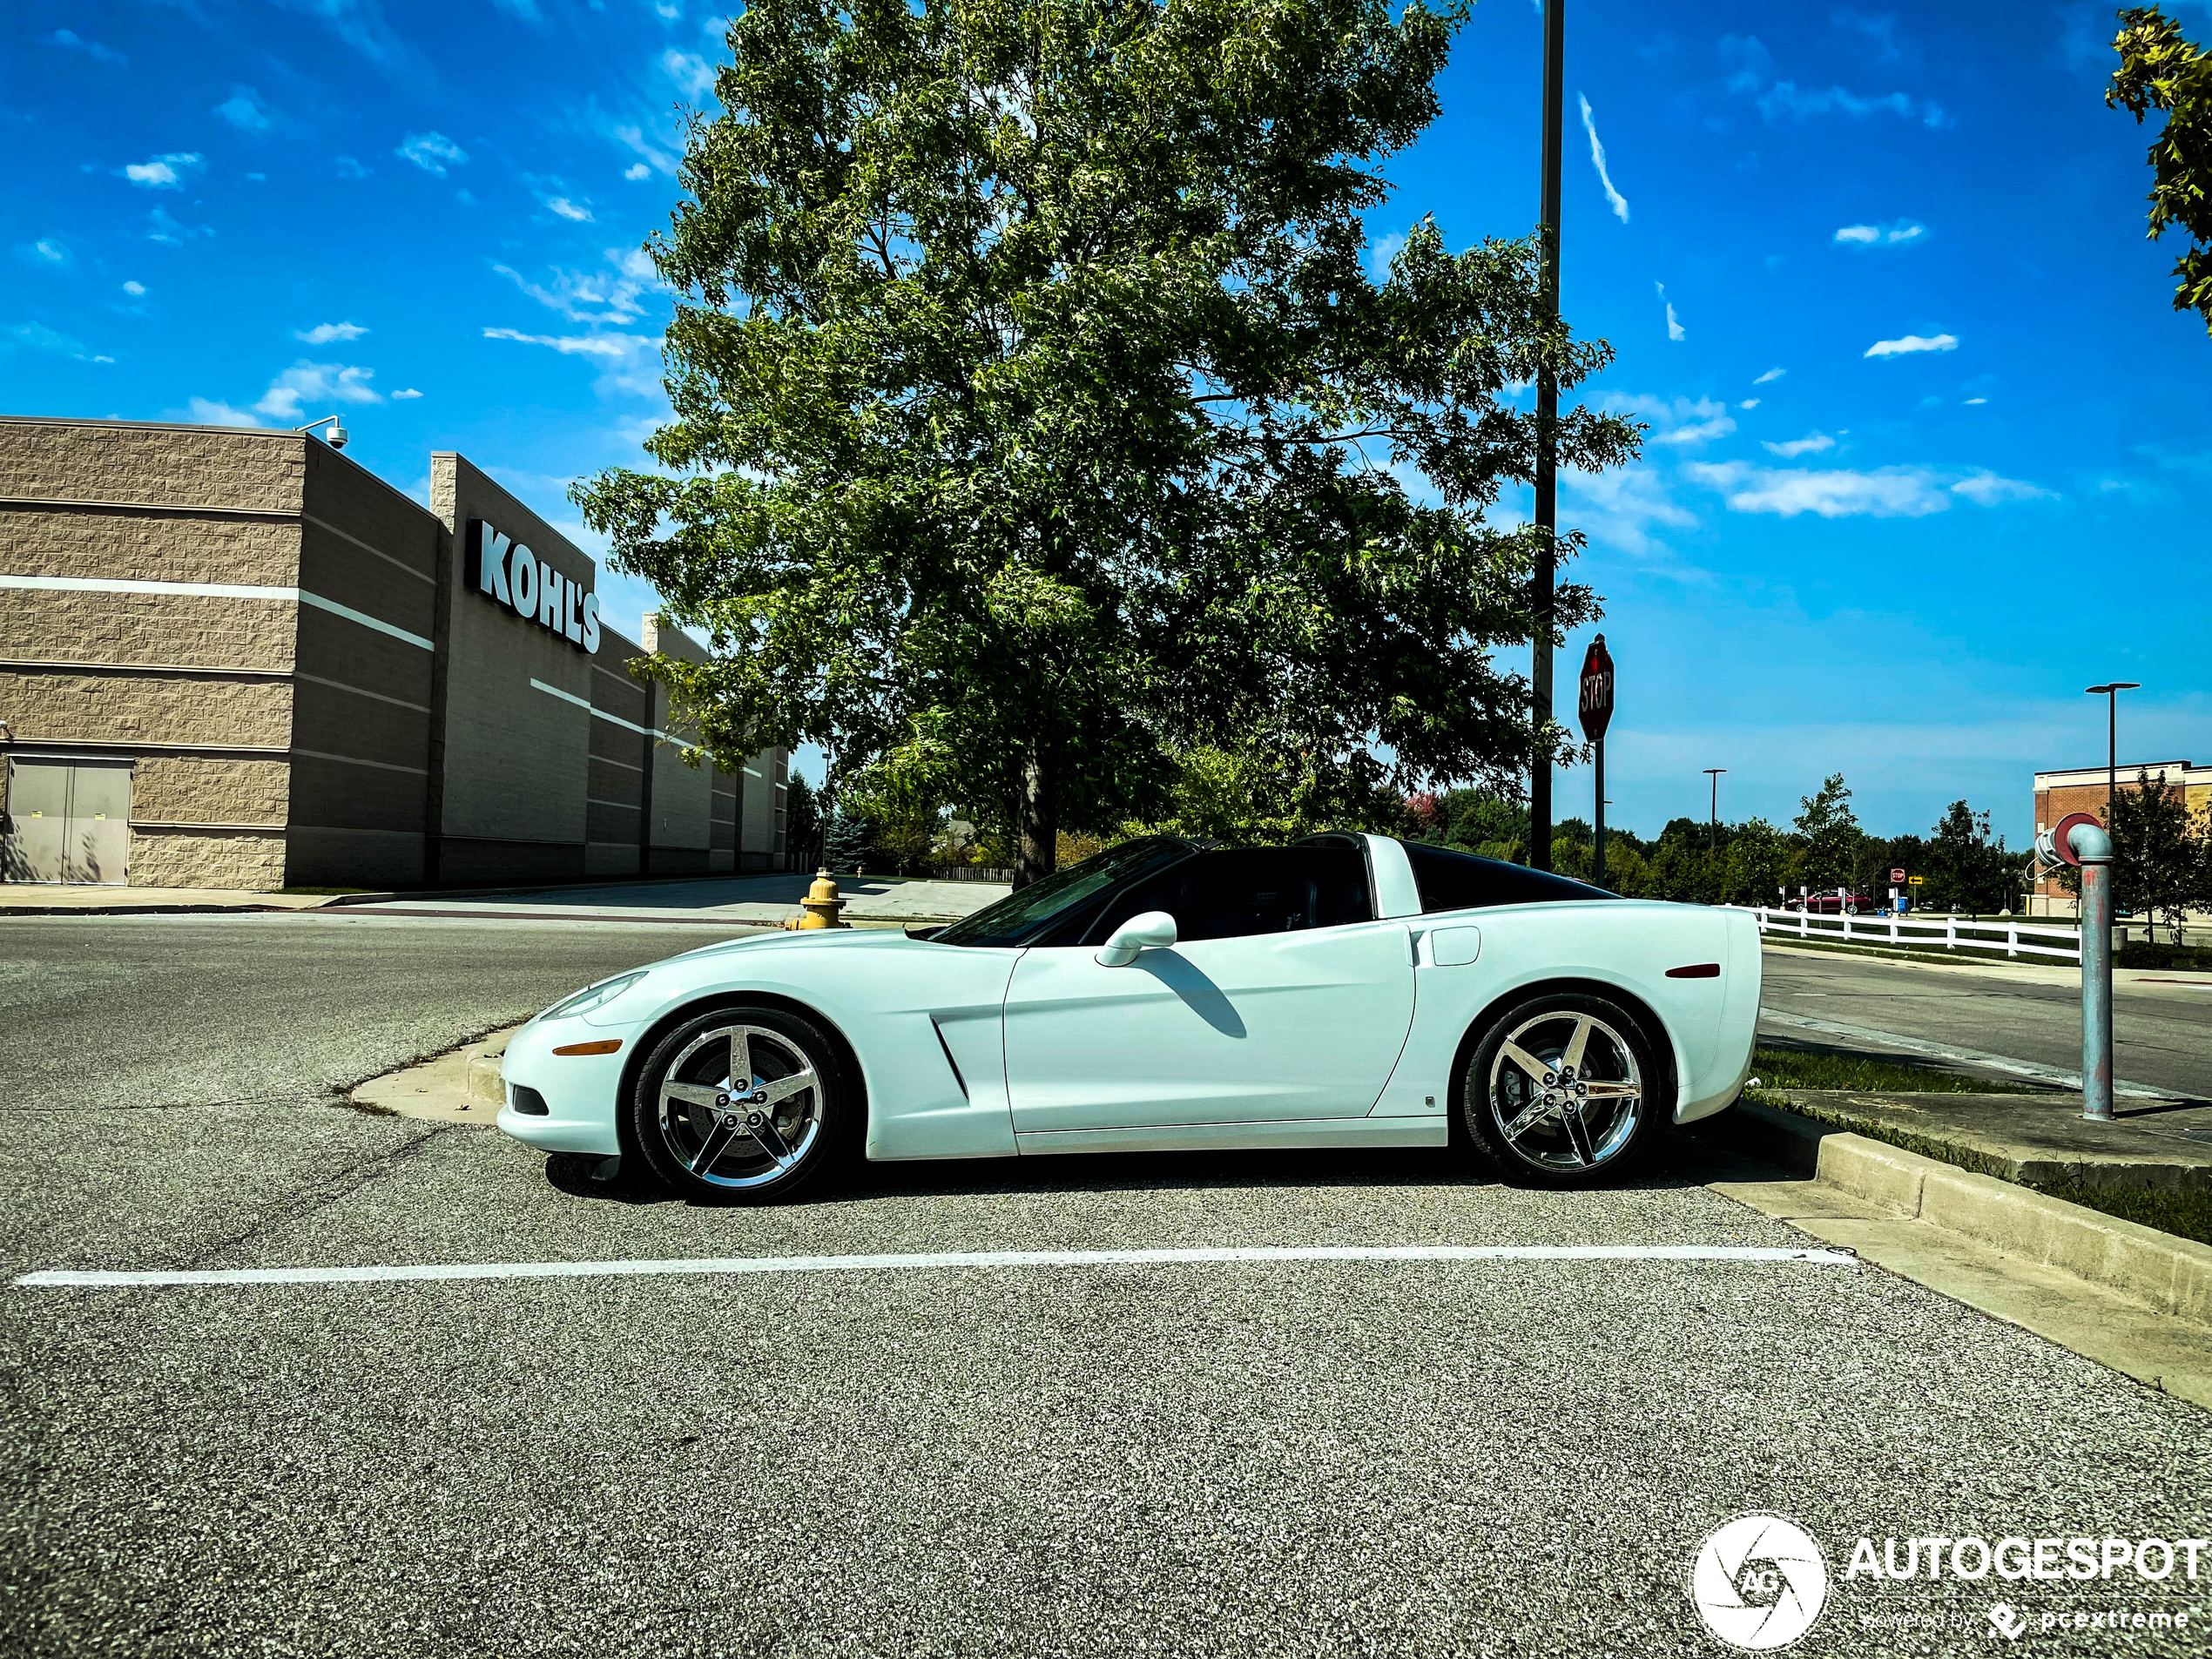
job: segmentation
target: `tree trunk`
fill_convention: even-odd
[[[1016,859],[1012,884],[1016,891],[1042,876],[1051,873],[1055,867],[1057,830],[1053,772],[1042,750],[1033,750],[1023,764],[1015,798]]]

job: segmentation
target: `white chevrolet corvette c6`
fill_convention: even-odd
[[[1426,844],[1333,833],[1285,846],[1224,849],[1163,836],[1119,845],[941,929],[767,932],[690,952],[591,987],[536,1015],[508,1045],[501,1130],[537,1149],[635,1160],[686,1196],[759,1200],[791,1195],[852,1151],[876,1160],[985,1157],[1096,1150],[1447,1146],[1457,1126],[1513,1179],[1554,1186],[1583,1184],[1623,1170],[1667,1130],[1732,1104],[1748,1076],[1761,983],[1760,945],[1750,913],[1626,900],[1567,879]]]

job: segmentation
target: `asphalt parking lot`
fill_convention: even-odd
[[[1689,1561],[1711,1527],[1752,1509],[1795,1516],[1842,1570],[1858,1536],[2206,1535],[2212,1515],[2212,1417],[1925,1290],[1863,1264],[1642,1256],[1599,1260],[1207,1262],[108,1290],[0,1289],[7,1460],[0,1469],[0,1653],[33,1655],[1720,1653],[1688,1599]],[[1536,1195],[1433,1153],[885,1166],[818,1203],[759,1211],[691,1208],[543,1159],[491,1132],[361,1114],[336,1089],[518,1018],[590,978],[704,941],[700,929],[302,916],[0,921],[0,1250],[9,1270],[541,1263],[1257,1244],[1804,1247],[1811,1240],[1709,1191],[1692,1153],[1622,1190]],[[1986,1652],[1993,1602],[2017,1608],[2042,1651],[2206,1652],[2212,1559],[2194,1584],[1841,1581],[1801,1652]],[[2190,1613],[2197,1630],[2044,1633],[2038,1615],[2111,1605]]]

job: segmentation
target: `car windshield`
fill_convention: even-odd
[[[1023,944],[1062,915],[1113,887],[1190,854],[1191,844],[1171,837],[1147,837],[1116,846],[1031,883],[988,907],[948,927],[933,936],[933,942],[964,946],[1008,946]]]

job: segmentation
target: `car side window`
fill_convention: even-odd
[[[1176,918],[1179,941],[1251,936],[1348,924],[1373,919],[1362,855],[1350,846],[1226,850],[1204,853],[1117,896],[1085,934],[1085,944],[1101,944],[1123,922],[1147,911],[1163,910]]]
[[[1556,874],[1499,861],[1431,843],[1404,843],[1425,912],[1577,900],[1611,900],[1618,894]]]

